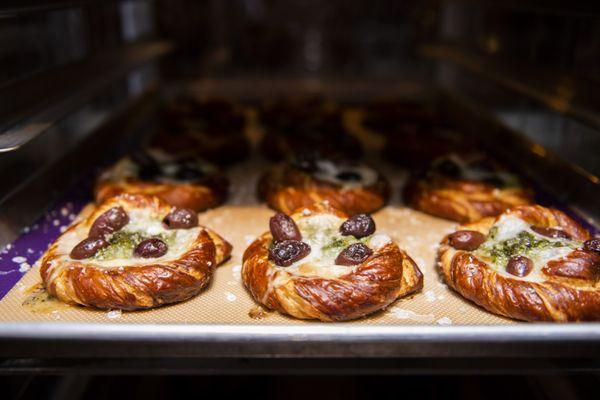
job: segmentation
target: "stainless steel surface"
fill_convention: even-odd
[[[552,358],[569,357],[596,358],[600,356],[600,324],[520,324],[509,326],[350,326],[342,324],[309,324],[305,326],[255,325],[128,325],[94,324],[28,323],[14,324],[0,325],[0,354],[9,358],[101,357],[168,357],[172,358],[201,357],[438,357],[525,357]]]

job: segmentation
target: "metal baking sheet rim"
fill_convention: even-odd
[[[600,323],[582,323],[574,325],[543,323],[507,326],[433,326],[425,325],[403,326],[350,326],[336,323],[318,326],[244,325],[174,325],[134,324],[118,325],[71,323],[66,324],[46,323],[5,323],[0,326],[0,353],[5,357],[141,357],[148,358],[157,356],[178,358],[195,357],[271,357],[313,358],[337,356],[342,357],[516,357],[520,356],[542,358],[568,357],[597,358],[600,354]]]

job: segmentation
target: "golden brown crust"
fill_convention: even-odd
[[[208,181],[204,184],[184,183],[160,183],[148,182],[133,178],[126,178],[117,181],[107,180],[100,180],[94,189],[96,202],[101,203],[112,197],[125,193],[156,196],[174,206],[191,209],[198,212],[206,210],[218,206],[224,202],[227,193],[222,188],[223,184],[218,184],[214,181]]]
[[[439,263],[442,274],[446,282],[463,296],[492,312],[513,318],[530,321],[588,321],[600,319],[600,258],[597,254],[575,250],[562,259],[550,261],[542,269],[544,281],[530,281],[499,273],[477,257],[472,252],[454,249],[448,243],[448,237],[441,242],[439,253]],[[589,233],[573,220],[560,211],[534,205],[517,207],[507,211],[503,214],[516,215],[530,224],[545,227],[560,228],[577,240],[582,241],[589,239]],[[478,222],[459,227],[457,230],[475,230],[487,235],[496,218],[486,218]]]
[[[168,214],[171,207],[156,197],[125,194],[111,199],[97,207],[92,214],[68,228],[49,248],[41,259],[41,276],[47,292],[64,302],[104,309],[117,309],[130,310],[151,308],[188,299],[196,295],[208,284],[216,267],[228,258],[231,252],[231,245],[217,234],[205,228],[201,229],[195,239],[177,259],[163,259],[159,262],[145,262],[108,267],[95,265],[93,261],[72,259],[68,256],[69,248],[61,249],[61,244],[69,235],[84,238],[97,217],[112,207],[121,206],[128,212],[134,209],[142,209],[154,214],[162,216]]]
[[[288,164],[281,164],[272,167],[262,176],[258,184],[258,194],[260,198],[265,200],[270,207],[278,211],[289,214],[300,208],[309,206],[324,201],[328,201],[332,207],[341,210],[350,216],[363,213],[371,213],[386,205],[389,198],[390,190],[389,183],[379,172],[375,183],[366,187],[347,188],[331,183],[317,180],[308,173]]]
[[[245,285],[256,301],[268,307],[301,319],[318,319],[324,321],[341,321],[359,318],[387,307],[398,298],[419,291],[423,285],[422,273],[412,259],[394,243],[387,243],[381,248],[375,249],[374,254],[361,264],[355,267],[351,273],[335,278],[325,278],[317,276],[292,275],[283,268],[275,266],[268,258],[268,248],[272,240],[271,234],[267,232],[257,239],[248,247],[243,256],[242,278]],[[312,216],[320,214],[333,214],[344,219],[345,215],[325,204],[315,204],[307,208]],[[307,212],[292,214],[294,221],[307,217]]]
[[[496,216],[511,207],[532,203],[532,195],[530,191],[521,187],[507,188],[497,188],[488,184],[471,180],[458,180],[439,176],[426,178],[411,178],[404,189],[404,198],[411,207],[429,214],[463,223],[475,221],[485,217]]]

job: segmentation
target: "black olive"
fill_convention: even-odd
[[[471,230],[462,230],[453,233],[448,236],[449,244],[454,248],[460,250],[472,251],[475,250],[486,240],[486,236],[479,232]]]
[[[89,237],[83,240],[79,243],[71,250],[70,257],[73,259],[85,259],[91,257],[96,254],[99,250],[108,246],[109,244],[103,237],[100,236],[96,237]]]
[[[592,252],[600,253],[600,239],[596,238],[594,239],[590,239],[584,242],[584,250],[586,250]]]
[[[277,265],[285,267],[292,265],[295,262],[307,256],[311,250],[310,246],[304,242],[296,240],[283,240],[285,241],[275,242],[269,251],[269,259]]]
[[[189,165],[181,165],[177,170],[175,174],[176,179],[184,181],[188,181],[197,180],[201,178],[205,175],[198,167]]]
[[[92,237],[106,236],[119,230],[129,223],[129,216],[123,208],[119,206],[120,207],[113,207],[102,214],[95,220],[90,229],[89,236]]]
[[[353,171],[342,171],[336,175],[336,178],[343,181],[353,181],[357,182],[362,180],[362,176],[358,173]]]
[[[361,264],[363,262],[373,254],[373,252],[370,248],[365,245],[361,243],[356,243],[349,246],[342,251],[337,257],[334,264],[340,265],[349,266]]]
[[[459,178],[462,176],[462,172],[461,168],[457,163],[450,159],[444,159],[433,167],[436,171],[445,176],[453,178]]]
[[[552,238],[557,238],[570,239],[571,237],[568,233],[561,229],[539,226],[532,226],[531,229],[535,232],[543,236],[544,236]]]
[[[351,235],[357,238],[360,238],[368,236],[374,233],[376,229],[375,222],[369,215],[365,214],[360,214],[347,219],[340,227],[340,231],[343,236],[347,236]]]
[[[165,242],[158,238],[150,238],[144,240],[138,244],[134,250],[134,254],[139,257],[146,258],[157,258],[162,256],[167,253],[168,247]]]
[[[533,264],[532,260],[524,256],[512,256],[506,266],[506,271],[511,274],[520,277],[527,276],[531,272],[533,268]]]
[[[163,219],[163,223],[170,229],[189,229],[198,226],[198,218],[197,213],[192,210],[184,208],[173,208],[167,216]]]
[[[282,213],[278,213],[271,217],[269,222],[270,230],[274,240],[278,241],[291,240],[302,240],[301,234],[296,224],[292,218]]]
[[[161,175],[161,168],[159,163],[147,153],[143,151],[137,151],[132,154],[131,158],[134,163],[138,165],[139,168],[138,173],[138,177],[143,180],[152,180]]]

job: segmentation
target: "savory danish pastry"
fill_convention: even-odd
[[[449,285],[465,297],[492,312],[517,319],[532,321],[579,321],[600,320],[600,239],[593,239],[583,227],[560,211],[535,205],[511,208],[495,218],[486,218],[474,223],[461,226],[443,240],[439,252],[439,263],[443,277]]]
[[[259,197],[265,200],[271,208],[289,214],[298,208],[308,206],[316,202],[327,200],[334,207],[350,215],[373,212],[386,204],[389,198],[390,190],[388,181],[376,170],[363,164],[306,157],[298,157],[294,161],[273,166],[261,177],[258,186]]]
[[[163,113],[163,128],[151,138],[150,146],[160,148],[178,157],[200,157],[216,164],[228,164],[242,159],[249,153],[249,145],[245,133],[246,116],[241,108],[232,103],[220,99],[201,100],[190,97],[182,97],[168,102]]]
[[[348,132],[344,125],[342,113],[334,103],[325,101],[318,98],[301,98],[297,99],[284,99],[275,103],[268,103],[260,113],[264,134],[260,146],[263,153],[269,160],[289,160],[298,154],[311,154],[321,157],[346,158],[358,158],[362,153],[362,148],[359,140]]]
[[[137,193],[157,196],[175,206],[201,211],[221,205],[227,196],[228,186],[228,180],[211,164],[196,158],[184,158],[176,159],[156,149],[138,151],[122,159],[100,176],[95,188],[95,197],[98,202],[102,202],[111,197],[123,193]]]
[[[522,187],[520,181],[513,175],[502,169],[498,164],[482,155],[466,155],[462,157],[452,154],[434,161],[429,169],[425,173],[413,176],[406,185],[404,192],[405,201],[416,209],[437,216],[460,222],[470,222],[485,217],[498,215],[510,207],[532,203],[532,196],[531,191]]]
[[[243,255],[242,278],[245,285],[255,300],[269,308],[302,319],[318,319],[324,321],[341,321],[363,317],[386,307],[397,299],[420,290],[423,284],[422,273],[412,259],[385,234],[376,232],[375,224],[370,216],[363,214],[349,218],[326,203],[319,203],[297,211],[290,217],[278,212],[270,221],[270,231],[262,235],[249,246]]]
[[[229,257],[232,246],[213,231],[198,225],[197,215],[194,211],[171,206],[156,197],[126,194],[110,199],[97,207],[90,215],[68,228],[49,248],[41,259],[41,276],[46,290],[63,302],[105,309],[118,309],[129,310],[150,308],[189,299],[197,294],[208,284],[216,267]]]

